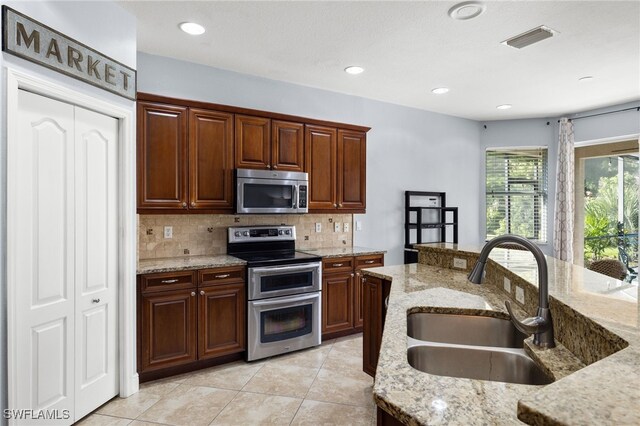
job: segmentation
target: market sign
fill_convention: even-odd
[[[6,6],[2,6],[2,24],[3,30],[2,51],[7,52],[111,92],[132,100],[136,100],[136,71],[77,41]]]

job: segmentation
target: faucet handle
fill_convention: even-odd
[[[548,325],[547,321],[541,316],[530,317],[523,320],[517,319],[512,310],[511,303],[509,300],[505,301],[505,305],[510,317],[511,321],[518,330],[525,334],[529,335],[542,332]]]

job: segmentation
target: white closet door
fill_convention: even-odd
[[[117,343],[117,176],[116,151],[117,147],[118,123],[114,118],[76,107],[75,112],[75,214],[76,222],[75,289],[76,301],[75,344],[76,348],[75,369],[76,394],[75,419],[79,419],[118,394]]]
[[[8,184],[12,188],[8,202],[8,229],[15,251],[9,255],[10,267],[15,270],[12,301],[16,321],[15,348],[17,371],[9,372],[17,390],[11,408],[30,408],[36,410],[67,410],[73,417],[75,388],[74,379],[75,298],[74,277],[74,226],[74,106],[20,90],[18,99],[19,111],[17,139],[8,141],[8,158],[11,163]]]

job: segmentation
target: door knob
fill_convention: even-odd
[[[204,296],[205,294],[205,293],[202,289],[200,292],[200,295]]]
[[[192,203],[190,203],[192,207],[193,207],[197,204],[193,201],[190,202]]]
[[[274,164],[273,169],[277,169],[277,165],[275,165]]]
[[[186,208],[187,207],[187,203],[185,202],[183,202],[182,205],[183,208]]]
[[[192,296],[196,296],[196,292],[193,292],[192,290],[191,295]]]

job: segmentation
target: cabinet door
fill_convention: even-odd
[[[359,132],[344,130],[338,130],[337,148],[338,152],[337,156],[338,160],[338,187],[337,192],[338,208],[364,210],[366,206],[366,134],[363,132]]]
[[[267,118],[236,115],[235,120],[235,168],[270,169],[271,161],[271,132],[270,130],[271,120]]]
[[[354,278],[354,317],[353,324],[354,328],[358,330],[362,329],[363,323],[363,295],[364,291],[363,286],[364,285],[362,273],[357,271]]]
[[[146,102],[138,102],[137,123],[137,184],[138,208],[186,208],[188,178],[187,173],[187,108]]]
[[[277,170],[302,172],[304,169],[304,124],[280,121],[272,121],[272,143],[271,162],[272,168]]]
[[[375,376],[382,333],[382,283],[380,279],[369,277],[362,278],[363,285],[363,371],[371,376]]]
[[[337,150],[336,129],[327,127],[306,125],[305,134],[305,170],[309,175],[309,210],[334,210],[337,206],[336,189],[336,173],[337,169],[336,156]]]
[[[149,371],[189,363],[196,360],[196,294],[194,290],[180,290],[141,295],[142,309],[141,327],[142,341],[141,349],[142,363],[141,361],[142,371]]]
[[[207,287],[201,287],[199,291],[199,314],[198,359],[205,359],[243,351],[245,347],[245,283],[218,285]]]
[[[327,334],[352,329],[353,313],[353,273],[337,273],[323,276],[322,291],[323,302],[322,317],[322,333]]]
[[[189,109],[189,196],[191,209],[204,209],[233,210],[233,205],[233,114],[197,109]]]

